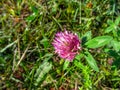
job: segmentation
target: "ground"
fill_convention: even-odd
[[[120,88],[120,37],[120,1],[118,0],[58,0],[1,0],[0,3],[0,89],[3,90],[19,90],[17,89],[24,90],[119,90]],[[81,41],[81,45],[82,49],[73,61],[69,62],[61,58],[54,52],[54,48],[52,44],[54,38],[56,33],[60,31],[64,31],[65,29],[74,33],[76,33]],[[93,40],[93,38],[99,37],[101,36],[105,36],[105,39],[103,37],[98,40],[98,38]],[[96,40],[102,43],[101,46],[98,46],[98,43],[94,42]],[[88,57],[84,56],[88,53]],[[92,68],[90,63],[94,66]],[[86,42],[90,42],[87,45]]]

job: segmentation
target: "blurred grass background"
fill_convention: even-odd
[[[74,63],[70,63],[68,68],[63,69],[65,64],[64,60],[55,55],[53,47],[51,44],[52,41],[56,32],[61,31],[65,29],[75,32],[82,38],[82,36],[91,34],[91,37],[101,36],[102,35],[106,35],[105,30],[110,24],[109,20],[114,21],[120,14],[120,0],[61,0],[0,0],[0,89],[3,90],[120,90],[120,52],[116,53],[112,51],[106,54],[104,48],[102,48],[91,50],[91,52],[95,58],[100,69],[100,72],[96,72],[91,69],[84,60],[81,55],[80,59],[83,63],[85,65],[83,70],[79,65],[74,65]],[[117,56],[119,60],[117,63],[118,67],[112,70],[111,68],[112,63]],[[113,36],[112,32],[107,34]],[[117,39],[119,42],[120,38]]]

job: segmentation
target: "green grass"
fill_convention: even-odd
[[[16,89],[25,90],[84,90],[120,90],[120,49],[119,45],[120,39],[120,19],[117,17],[120,16],[120,4],[119,0],[60,0],[1,0],[0,3],[0,89],[3,90],[7,89],[8,90],[18,90]],[[95,49],[87,49],[95,59],[99,68],[99,72],[94,71],[89,65],[83,57],[82,54],[77,57],[76,56],[77,60],[69,63],[62,59],[54,53],[54,49],[51,43],[53,40],[55,33],[59,31],[63,31],[66,29],[77,33],[82,41],[83,51],[80,52],[83,53],[86,47],[84,43],[92,38],[99,36],[109,35],[109,36],[113,37],[113,41],[111,44]],[[83,37],[87,37],[87,41],[85,38]]]

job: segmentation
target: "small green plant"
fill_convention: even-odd
[[[119,0],[1,0],[0,3],[0,90],[19,90],[17,89],[24,90],[57,90],[97,90],[95,89],[102,90],[119,90],[120,86],[120,25],[120,4]],[[73,48],[72,54],[69,55],[76,54],[72,58],[72,62],[67,61],[54,52],[54,48],[52,43],[57,32],[63,32],[65,29],[76,34],[80,40],[80,46],[79,50]],[[68,43],[65,44],[68,45]]]

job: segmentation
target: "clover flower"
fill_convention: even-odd
[[[57,53],[60,57],[65,59],[69,61],[72,61],[75,57],[78,52],[78,50],[81,50],[80,43],[80,41],[76,33],[75,34],[69,31],[64,30],[66,31],[62,32],[60,32],[56,33],[55,37],[52,43],[55,49],[55,53]]]

